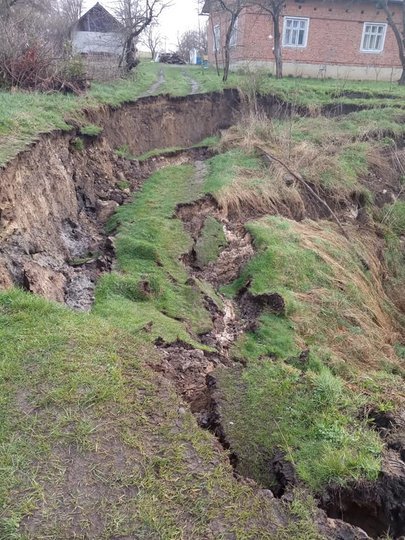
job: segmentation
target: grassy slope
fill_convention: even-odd
[[[232,447],[241,458],[240,471],[268,484],[272,482],[268,474],[268,459],[275,447],[280,448],[295,465],[300,478],[316,491],[330,481],[343,482],[361,477],[376,478],[380,464],[381,441],[359,416],[359,412],[365,405],[385,409],[393,408],[402,397],[404,371],[401,365],[402,350],[394,317],[395,309],[378,284],[379,261],[374,259],[372,240],[353,229],[351,243],[347,242],[329,222],[297,223],[278,217],[251,222],[247,225],[259,253],[245,267],[239,280],[223,290],[233,296],[250,280],[253,294],[279,292],[286,301],[286,316],[262,314],[256,331],[242,335],[232,353],[248,362],[247,368],[238,374],[225,370],[219,374],[225,428]],[[240,140],[234,131],[224,143],[246,146],[246,159],[240,162],[242,169],[228,175],[216,195],[223,207],[237,209],[241,202],[249,202],[253,208],[274,211],[274,201],[294,203],[297,195],[293,188],[280,192],[274,177],[252,160],[249,139],[264,138],[270,151],[281,157],[288,146],[293,169],[298,165],[313,184],[327,186],[338,198],[354,189],[368,191],[361,181],[375,157],[375,147],[387,145],[383,130],[379,141],[357,142],[360,137],[367,141],[381,115],[378,111],[355,113],[343,119],[307,118],[283,124],[257,125],[257,132],[248,131],[251,126],[242,126]],[[398,237],[403,229],[403,204],[399,202],[383,211],[387,239],[387,257],[399,293],[404,287],[403,262]],[[207,184],[215,184],[232,159],[244,151],[235,149],[213,159]],[[384,128],[395,134],[402,133],[401,116],[394,112],[386,115]],[[348,158],[347,133],[351,133],[350,145],[360,145],[362,159]],[[327,183],[319,172],[319,154],[331,172]],[[299,360],[300,351],[310,350],[308,359]],[[334,151],[326,154],[324,147],[332,143]],[[359,252],[368,262],[371,270],[366,270]],[[305,161],[305,151],[312,160]]]
[[[0,505],[0,537],[9,540],[84,537],[86,530],[99,540],[132,535],[146,539],[219,538],[234,534],[236,539],[261,538],[278,540],[319,538],[313,523],[312,502],[298,492],[289,525],[280,525],[272,502],[263,495],[254,495],[250,488],[234,481],[227,458],[213,442],[212,436],[198,428],[192,415],[184,411],[172,388],[147,366],[158,362],[157,353],[150,342],[159,335],[170,342],[180,337],[193,343],[197,333],[211,323],[201,303],[202,291],[216,297],[207,285],[188,286],[186,272],[177,257],[190,246],[190,239],[173,215],[176,204],[194,200],[207,190],[207,185],[193,184],[194,170],[187,165],[167,168],[153,175],[133,202],[120,209],[110,226],[117,227],[117,271],[103,277],[98,285],[95,309],[89,314],[80,314],[20,291],[0,293],[1,402]],[[255,159],[234,152],[227,166],[227,183],[239,166],[255,163]],[[208,179],[213,191],[222,185],[221,177],[215,174]],[[206,232],[218,239],[218,229],[209,223]]]
[[[200,291],[195,286],[187,284],[188,276],[184,266],[179,260],[182,253],[186,253],[191,248],[191,239],[185,232],[179,220],[173,218],[177,204],[192,201],[202,195],[201,187],[193,183],[194,170],[192,166],[180,166],[165,169],[154,174],[136,197],[133,203],[120,208],[111,223],[111,227],[121,224],[120,231],[116,243],[119,271],[104,275],[99,283],[95,311],[106,317],[112,317],[115,322],[133,332],[138,331],[152,321],[153,325],[149,335],[150,339],[161,337],[170,342],[179,339],[190,341],[190,336],[210,330],[211,320],[203,307]],[[189,333],[181,321],[188,321]],[[189,305],[194,305],[194,310],[190,314]]]

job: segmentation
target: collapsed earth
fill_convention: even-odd
[[[183,77],[193,89],[177,96],[158,95],[165,78],[160,74],[151,92],[123,104],[89,108],[63,129],[37,135],[24,150],[13,142],[0,173],[0,501],[0,539],[303,539],[399,539],[405,535],[404,283],[405,187],[404,111],[402,90],[338,90],[329,81],[303,83],[298,93],[252,84],[208,92],[191,68]]]

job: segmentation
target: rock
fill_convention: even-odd
[[[31,292],[45,297],[45,298],[59,302],[64,302],[65,296],[66,277],[63,274],[44,267],[34,262],[28,262],[24,263],[23,272],[24,287]]]
[[[90,276],[83,272],[74,275],[70,280],[66,288],[65,302],[71,308],[84,311],[90,311],[94,298],[94,291],[95,285]]]
[[[333,540],[370,540],[370,537],[361,528],[353,526],[341,520],[327,518],[321,522],[318,522],[318,528],[325,538]]]
[[[109,201],[98,200],[96,205],[97,211],[97,216],[99,221],[103,223],[107,222],[109,218],[113,215],[119,205],[116,201],[109,200]]]
[[[273,492],[269,489],[262,489],[261,492],[263,495],[269,499],[273,499],[275,498]]]

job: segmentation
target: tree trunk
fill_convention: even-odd
[[[235,23],[239,14],[239,11],[231,14],[231,19],[227,30],[226,35],[224,50],[225,55],[224,58],[223,82],[226,82],[228,77],[229,72],[230,58],[230,42]]]
[[[215,62],[217,75],[219,76],[220,74],[218,60],[218,53],[217,46],[215,38],[214,25],[213,18],[212,14],[210,15],[211,21],[211,25],[213,42],[213,46]],[[208,49],[208,43],[207,46],[207,53],[209,52]]]
[[[227,37],[224,48],[224,59],[223,82],[226,82],[228,77],[229,72],[230,58],[229,41]],[[227,35],[228,37],[228,32]]]
[[[282,57],[281,40],[280,23],[279,25],[280,13],[277,11],[272,14],[274,31],[274,52],[276,72],[276,78],[280,80],[283,76],[282,67]]]
[[[129,72],[135,67],[136,67],[139,62],[136,58],[135,53],[134,36],[129,36],[131,37],[128,37],[125,43],[125,63],[126,71]]]
[[[383,7],[384,11],[386,15],[388,24],[392,30],[395,36],[397,42],[400,60],[402,69],[402,73],[400,78],[398,82],[399,85],[405,85],[405,27],[402,28],[402,35],[398,25],[396,24],[392,17],[387,1],[385,1]],[[403,2],[402,7],[402,21],[405,25],[405,2]]]

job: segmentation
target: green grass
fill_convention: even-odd
[[[363,401],[345,389],[341,380],[324,367],[317,372],[310,369],[304,371],[281,361],[262,360],[251,362],[239,377],[229,371],[220,373],[219,382],[223,398],[221,409],[227,436],[232,448],[239,457],[239,473],[251,476],[263,484],[271,487],[276,483],[269,473],[268,461],[276,448],[281,449],[288,460],[294,464],[298,477],[316,492],[330,482],[343,483],[361,478],[376,479],[381,467],[380,456],[383,444],[376,433],[369,429],[366,423],[355,418]]]
[[[217,155],[208,162],[210,173],[203,184],[193,181],[195,171],[191,165],[168,167],[153,174],[144,185],[132,203],[122,206],[108,224],[109,231],[118,230],[116,241],[117,271],[101,276],[96,292],[95,313],[112,321],[118,326],[132,333],[145,333],[146,339],[153,340],[160,337],[171,343],[179,339],[198,345],[197,335],[209,331],[212,324],[210,315],[204,306],[203,298],[207,291],[204,285],[197,282],[191,286],[188,282],[189,275],[179,258],[193,247],[191,236],[185,231],[180,220],[174,218],[176,207],[179,203],[192,202],[208,192],[214,193],[230,182],[240,166],[258,165],[258,160],[241,152],[229,152],[223,164]],[[202,261],[209,262],[217,256],[224,239],[221,227],[217,221],[209,219],[204,228],[203,236],[198,245],[198,250]],[[151,330],[147,334],[143,330],[151,325]],[[213,294],[214,301],[219,302]]]
[[[381,353],[381,333],[372,333],[366,324],[372,325],[372,312],[368,323],[356,323],[356,313],[363,314],[369,310],[368,300],[373,293],[372,281],[363,272],[359,258],[349,247],[339,249],[319,231],[312,247],[303,247],[301,234],[308,234],[305,224],[297,227],[286,219],[273,217],[250,223],[247,228],[254,238],[257,254],[244,268],[239,279],[223,291],[233,296],[249,281],[252,294],[280,293],[286,301],[286,314],[278,316],[264,312],[255,331],[242,335],[234,346],[233,355],[248,362],[246,369],[239,373],[224,369],[219,376],[221,412],[227,438],[238,456],[240,472],[271,486],[274,481],[269,475],[268,460],[276,448],[280,448],[294,465],[300,479],[317,492],[330,482],[342,483],[363,478],[375,479],[380,469],[381,440],[357,414],[365,402],[360,389],[358,393],[345,385],[344,376],[350,383],[371,391],[367,379],[376,381],[372,389],[377,404],[384,387],[390,392],[392,385],[400,389],[401,377],[392,375],[383,377],[369,365],[368,376],[361,375],[363,368],[357,368],[355,363],[367,362],[364,348],[355,349],[364,339],[370,359],[393,367],[392,358]],[[339,269],[341,264],[357,283],[362,274],[365,288],[351,285]],[[303,349],[310,349],[308,360],[300,360],[299,355]]]
[[[215,194],[232,185],[238,173],[241,169],[260,170],[263,166],[259,158],[242,149],[236,148],[225,153],[215,156],[208,161],[209,165],[209,173],[205,182],[205,190],[210,193]]]
[[[195,245],[196,257],[196,262],[201,268],[215,261],[226,244],[226,240],[222,224],[212,217],[208,216],[205,222],[199,238]]]
[[[93,124],[86,124],[80,128],[80,134],[83,135],[91,137],[95,137],[99,135],[103,130],[101,127]]]
[[[194,167],[190,166],[178,166],[166,168],[154,174],[143,187],[132,203],[121,207],[109,224],[113,229],[119,225],[119,233],[116,240],[116,249],[119,272],[103,275],[97,288],[95,312],[105,317],[114,319],[115,323],[133,332],[139,331],[147,324],[153,322],[152,330],[149,335],[151,339],[161,337],[170,342],[179,339],[190,341],[190,336],[182,322],[187,320],[192,335],[208,331],[212,324],[208,313],[203,306],[202,292],[196,286],[187,284],[188,275],[184,266],[180,261],[180,257],[190,249],[192,244],[191,238],[185,231],[180,220],[173,218],[177,203],[193,201],[202,194],[199,186],[193,184]],[[194,306],[192,314],[189,309],[190,305]]]
[[[114,536],[137,536],[147,538],[206,538],[206,534],[217,522],[237,538],[273,538],[272,523],[274,519],[271,503],[254,495],[251,489],[234,481],[226,457],[219,453],[209,434],[199,429],[190,413],[178,414],[179,400],[146,365],[157,353],[142,340],[120,330],[95,314],[80,314],[17,290],[0,294],[0,385],[1,389],[0,410],[0,537],[5,540],[33,540],[49,538],[70,538],[86,534],[105,540]],[[24,521],[31,515],[31,526]]]

